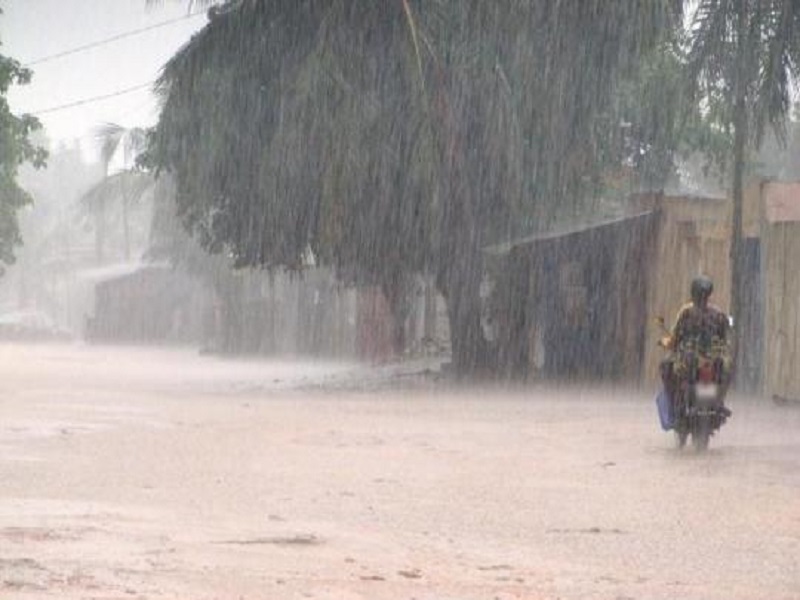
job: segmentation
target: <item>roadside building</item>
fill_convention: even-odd
[[[687,301],[691,279],[703,272],[715,280],[714,303],[727,312],[730,307],[730,244],[731,202],[726,198],[640,194],[631,197],[626,217],[528,237],[487,249],[494,289],[490,310],[497,331],[498,362],[505,375],[550,379],[584,379],[634,382],[655,385],[664,351],[656,344],[664,332],[654,323],[657,316],[671,324],[679,308]],[[744,332],[737,381],[744,390],[800,399],[800,268],[800,184],[768,181],[749,184],[745,194],[743,264],[748,293],[742,314],[734,316],[735,326]]]

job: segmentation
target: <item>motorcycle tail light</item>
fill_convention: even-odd
[[[715,381],[715,375],[713,367],[709,364],[705,364],[700,367],[698,374],[698,381],[706,383],[710,383]]]

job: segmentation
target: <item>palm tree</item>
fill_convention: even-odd
[[[106,123],[96,130],[95,135],[100,147],[100,156],[104,172],[104,180],[92,188],[83,196],[82,201],[94,217],[95,223],[95,243],[96,257],[99,264],[103,264],[107,230],[107,215],[108,205],[118,200],[120,204],[123,235],[123,249],[125,261],[130,260],[130,223],[129,212],[131,203],[142,196],[153,184],[152,176],[135,170],[132,165],[145,146],[145,131],[140,128],[128,129],[114,123]],[[122,170],[115,174],[111,174],[111,162],[117,157],[122,161]]]
[[[737,319],[745,313],[745,300],[748,288],[755,283],[745,280],[743,245],[743,192],[744,172],[751,152],[760,146],[767,126],[771,126],[780,140],[785,140],[785,126],[791,107],[792,85],[800,72],[800,4],[793,0],[699,0],[691,32],[690,73],[700,100],[709,112],[717,116],[723,127],[733,132],[731,184],[732,193],[731,280],[731,312]],[[735,352],[737,367],[742,365],[742,326],[735,329]]]

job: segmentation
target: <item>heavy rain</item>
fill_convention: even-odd
[[[0,599],[325,600],[795,600],[800,597],[800,121],[796,93],[800,64],[800,4],[787,0],[0,0]]]

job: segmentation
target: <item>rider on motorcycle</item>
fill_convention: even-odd
[[[669,356],[662,364],[662,377],[666,391],[674,401],[675,393],[682,378],[686,375],[687,366],[682,359],[689,349],[714,360],[719,367],[723,399],[730,381],[731,369],[730,338],[730,324],[727,314],[708,302],[713,290],[713,282],[708,276],[700,276],[691,281],[691,302],[683,306],[680,310],[670,335],[661,340],[661,345],[671,351]],[[729,416],[731,411],[723,407],[724,412]]]

